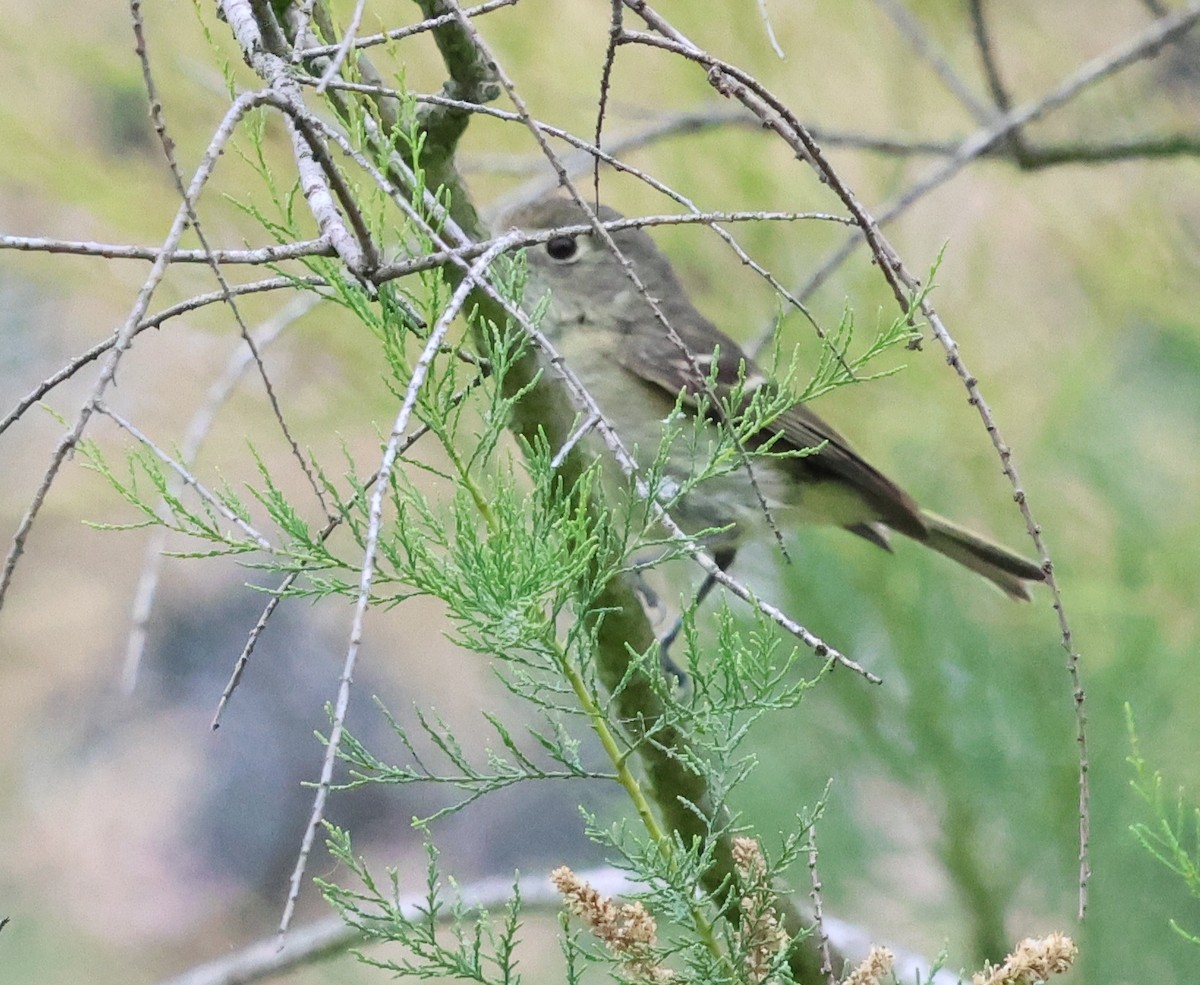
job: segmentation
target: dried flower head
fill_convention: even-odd
[[[890,973],[894,960],[894,954],[886,948],[873,946],[865,960],[843,981],[842,985],[880,985],[883,981],[884,977]]]
[[[663,985],[671,979],[672,972],[660,964],[652,953],[657,937],[656,922],[640,902],[617,904],[580,878],[568,866],[561,866],[551,873],[551,881],[563,896],[568,909],[586,922],[595,937],[605,944],[609,951],[622,962],[631,975],[659,985]]]
[[[1078,948],[1070,938],[1056,932],[1039,939],[1029,938],[1022,940],[1012,954],[998,968],[987,964],[984,969],[973,976],[973,985],[1029,985],[1049,979],[1051,975],[1065,973],[1072,965],[1078,953]]]
[[[744,951],[744,962],[748,979],[753,983],[761,983],[767,978],[775,964],[775,960],[787,945],[788,935],[781,925],[777,914],[772,905],[761,896],[744,896],[740,902],[741,917],[737,935],[740,948]]]
[[[740,918],[736,938],[741,949],[748,979],[753,983],[763,982],[768,976],[788,942],[788,935],[782,926],[774,905],[775,895],[768,878],[766,861],[758,840],[743,836],[733,838],[732,857],[734,867],[741,881],[743,894],[739,902]]]
[[[737,836],[732,839],[732,860],[736,871],[744,883],[761,885],[765,881],[766,869],[766,862],[760,845],[757,839],[745,836]]]

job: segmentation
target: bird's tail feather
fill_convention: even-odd
[[[928,534],[924,541],[931,548],[985,577],[1012,599],[1030,600],[1027,583],[1045,581],[1045,573],[1040,565],[1005,548],[936,514],[922,510],[922,516],[928,528]]]

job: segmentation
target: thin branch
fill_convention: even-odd
[[[131,620],[121,678],[122,691],[127,694],[134,692],[148,636],[168,535],[165,527],[157,527],[148,541],[131,611]],[[186,429],[179,453],[181,465],[190,470],[220,408],[224,406],[253,362],[252,354],[248,348],[239,346],[230,358],[225,370],[210,386],[201,405],[194,414]],[[292,300],[273,317],[262,324],[254,337],[259,351],[271,344],[286,328],[313,308],[321,300],[311,295],[300,295]]]
[[[73,377],[85,367],[114,348],[120,336],[119,330],[107,339],[68,361],[63,367],[37,385],[32,391],[19,401],[0,423],[1,435],[53,389]],[[224,303],[227,292],[215,291],[187,299],[139,322],[132,333],[133,338],[150,328],[158,328],[172,319],[214,303]],[[326,278],[315,276],[303,277],[277,277],[242,285],[234,285],[230,290],[235,296],[301,287],[319,288],[327,286]]]
[[[829,985],[837,985],[837,978],[834,973],[830,947],[829,933],[825,926],[823,907],[823,886],[817,869],[818,855],[815,836],[816,818],[809,825],[807,836],[807,859],[811,882],[810,897],[813,903],[815,930],[822,959],[821,974],[825,975]]]
[[[611,83],[619,41],[624,29],[623,20],[623,8],[620,0],[610,0],[610,19],[607,43],[602,65],[595,127],[593,137],[593,144],[596,149],[600,149],[602,145],[602,132],[611,90]],[[590,163],[592,170],[594,200],[598,209],[600,204],[600,171],[601,159],[598,154],[591,156]]]
[[[1033,170],[1066,164],[1104,164],[1133,159],[1155,159],[1182,156],[1200,156],[1200,136],[1188,133],[1121,139],[1099,144],[1080,143],[1034,144],[1025,143],[1021,166],[1027,170]],[[992,148],[984,156],[1003,156]]]
[[[193,489],[201,499],[215,511],[240,529],[258,545],[262,551],[275,555],[276,549],[266,537],[233,511],[192,474],[190,470],[156,444],[134,424],[98,400],[94,405],[95,412],[108,417],[148,449],[151,453],[176,474],[183,484]]]
[[[876,5],[882,9],[917,54],[925,60],[944,85],[962,104],[978,124],[986,124],[996,114],[979,99],[953,69],[945,55],[918,20],[908,9],[901,0],[875,0]]]
[[[786,55],[779,43],[774,31],[767,8],[766,0],[757,0],[760,18],[762,21],[770,44],[775,54],[781,59],[785,59]]]
[[[223,265],[239,264],[260,266],[310,256],[332,256],[336,254],[328,240],[322,238],[256,248],[234,249],[181,249],[173,251],[168,258],[170,263],[210,263],[214,260]],[[20,251],[102,257],[108,259],[131,259],[151,262],[158,258],[160,248],[84,241],[72,241],[47,238],[0,235],[0,249],[11,249]]]
[[[600,414],[589,414],[561,446],[551,460],[550,465],[551,470],[558,470],[572,450],[588,433],[595,429],[600,420]]]
[[[968,0],[968,9],[972,25],[973,34],[983,67],[988,86],[997,110],[1001,113],[1008,113],[1012,108],[1012,101],[1001,76],[997,56],[984,11],[984,0]],[[1005,142],[1017,164],[1024,167],[1025,149],[1025,142],[1020,128],[1014,128],[1005,136]]]
[[[447,13],[425,19],[416,24],[359,38],[354,46],[357,51],[367,48],[399,40],[457,22],[457,13]],[[295,60],[299,60],[334,55],[339,51],[341,46],[336,44],[297,47]],[[462,10],[467,17],[474,17],[507,6],[515,5],[520,0],[489,0],[489,2]],[[311,8],[313,0],[308,0],[307,6]]]
[[[764,126],[777,134],[799,158],[810,163],[823,183],[828,184],[854,217],[901,309],[907,314],[909,291],[896,270],[898,258],[883,238],[874,220],[832,167],[812,135],[786,105],[747,72],[704,51],[679,32],[643,0],[625,0],[626,5],[641,16],[656,33],[626,31],[622,43],[640,44],[674,53],[705,68],[709,83],[722,95],[736,99],[759,118]]]
[[[348,645],[333,711],[331,727],[313,806],[290,882],[290,887],[279,929],[281,935],[286,932],[299,896],[301,884],[317,831],[323,818],[344,726],[354,669],[363,634],[380,534],[384,501],[391,484],[391,476],[405,432],[433,359],[441,349],[452,322],[464,308],[475,288],[482,283],[488,269],[496,257],[513,246],[512,238],[502,237],[474,263],[455,291],[430,334],[424,349],[413,367],[402,404],[385,447],[370,503],[358,592]]]
[[[98,404],[110,386],[152,299],[168,268],[170,254],[177,249],[191,213],[190,202],[195,200],[213,172],[221,152],[241,118],[264,99],[263,92],[245,93],[235,99],[212,136],[174,218],[161,250],[137,295],[129,315],[117,333],[89,397],[81,407],[73,424],[61,438],[30,504],[17,527],[0,576],[0,609],[3,604],[32,527],[64,462],[79,442]]]
[[[1065,141],[1028,144],[1022,168],[1032,170],[1071,164],[1093,165],[1132,160],[1200,156],[1200,136],[1189,132],[1121,138],[1103,142]],[[614,167],[647,181],[648,175],[631,165],[615,160],[616,156],[677,136],[684,136],[719,127],[735,126],[762,133],[761,122],[743,112],[721,108],[708,111],[682,112],[655,124],[609,141],[606,150]],[[890,157],[952,157],[959,152],[963,140],[929,140],[896,138],[829,129],[815,125],[809,128],[816,142],[826,146],[860,150]],[[527,184],[504,196],[503,201],[532,200],[556,188],[556,182],[546,179],[540,160],[524,155],[492,155],[471,158],[466,170],[491,174],[536,175]],[[568,155],[563,162],[570,176],[577,177],[592,166],[595,149]],[[979,153],[979,159],[1014,160],[1011,150],[1002,142]],[[418,96],[418,101],[438,97]]]
[[[1100,81],[1143,59],[1154,56],[1163,46],[1179,39],[1200,20],[1200,0],[1191,0],[1184,7],[1158,20],[1137,35],[1100,56],[1085,63],[1052,90],[1006,114],[989,127],[983,128],[960,143],[950,160],[932,171],[880,212],[878,223],[885,224],[900,215],[922,198],[951,179],[977,158],[993,152],[1009,133],[1058,109]],[[852,252],[862,239],[855,234],[824,261],[796,293],[802,298],[808,298]]]

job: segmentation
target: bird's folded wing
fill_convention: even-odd
[[[818,453],[791,460],[799,479],[842,481],[854,489],[878,514],[878,519],[897,530],[922,540],[928,531],[916,501],[856,453],[842,435],[804,405],[796,403],[767,425],[764,436],[779,435],[771,450],[802,450],[820,447]],[[692,353],[676,352],[666,359],[661,352],[642,352],[636,342],[617,356],[624,369],[643,381],[658,386],[671,401],[683,393],[694,398],[706,395],[724,406],[736,386],[743,387],[742,410],[746,410],[758,387],[774,387],[735,344],[725,336],[718,352],[695,349]],[[686,329],[680,333],[684,342],[699,345],[713,336],[700,332],[691,340]]]

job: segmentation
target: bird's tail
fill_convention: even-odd
[[[1009,597],[1020,600],[1030,600],[1026,582],[1041,582],[1045,580],[1045,573],[1040,565],[1005,548],[936,514],[922,510],[922,516],[928,528],[928,536],[922,541],[933,549],[983,576],[1000,588]]]

